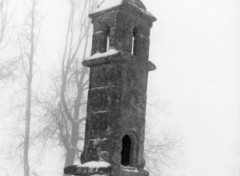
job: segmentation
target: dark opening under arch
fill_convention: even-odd
[[[132,164],[131,162],[132,158],[131,159],[132,155],[131,157],[132,153],[132,144],[133,146],[131,139],[128,135],[125,135],[122,140],[122,144],[121,159],[121,164],[124,166],[128,166]]]

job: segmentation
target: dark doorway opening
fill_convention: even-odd
[[[121,159],[121,163],[123,166],[127,166],[131,165],[131,158],[132,142],[129,136],[127,135],[125,135],[122,140],[122,146]]]

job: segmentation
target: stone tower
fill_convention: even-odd
[[[65,169],[65,173],[75,175],[92,175],[96,174],[114,176],[148,176],[148,172],[144,170],[145,161],[143,157],[144,149],[145,127],[146,99],[148,72],[155,69],[155,65],[148,60],[149,56],[149,46],[150,42],[149,38],[151,25],[157,19],[146,11],[144,4],[139,0],[105,0],[96,12],[89,15],[92,20],[94,29],[92,43],[92,56],[83,62],[83,65],[90,68],[89,86],[87,108],[84,150],[81,157],[82,166],[72,166]]]

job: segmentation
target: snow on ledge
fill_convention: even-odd
[[[135,173],[139,172],[138,169],[134,167],[126,166],[121,165],[122,170],[128,172],[135,172]]]
[[[103,0],[102,2],[95,11],[94,13],[95,13],[109,9],[110,9],[117,6],[121,5],[123,2],[123,0]],[[153,17],[155,18],[152,14],[145,9],[143,9],[134,4],[131,5],[133,5],[143,13]]]
[[[88,60],[99,58],[109,56],[114,55],[120,52],[121,51],[119,51],[115,49],[110,49],[106,52],[102,53],[96,53],[87,59]]]
[[[82,166],[82,167],[97,168],[106,168],[110,166],[110,163],[103,161],[90,161],[92,162],[88,162],[80,166]]]

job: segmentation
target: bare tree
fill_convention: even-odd
[[[3,54],[2,52],[6,47],[9,42],[9,37],[8,33],[10,32],[10,24],[12,16],[12,15],[9,11],[9,0],[0,0],[0,49],[1,55]],[[9,60],[3,62],[2,59],[3,61],[3,57],[1,57],[1,62],[2,62],[0,66],[0,80],[4,80],[9,78],[12,77],[12,76],[17,64],[17,60],[16,58]]]
[[[75,1],[70,0],[71,6],[71,12],[68,24],[67,34],[66,39],[65,48],[62,59],[61,81],[60,92],[60,102],[61,100],[60,108],[62,111],[64,116],[70,125],[71,130],[67,130],[65,134],[61,136],[66,152],[65,166],[72,165],[76,156],[77,152],[77,147],[78,141],[82,139],[80,136],[79,131],[80,124],[85,121],[84,117],[80,115],[80,108],[83,102],[84,95],[84,90],[86,87],[88,81],[87,78],[87,69],[80,66],[81,62],[78,59],[78,53],[82,45],[84,45],[82,56],[83,58],[87,56],[88,41],[89,41],[88,37],[90,29],[90,21],[86,17],[84,13],[88,14],[88,12],[82,12],[80,19],[81,24],[80,32],[78,35],[78,40],[75,48],[73,43],[74,37],[74,25],[75,19],[77,12],[77,6]],[[88,3],[90,2],[85,0],[82,8],[87,9],[92,8],[92,5]]]
[[[7,27],[9,26],[10,20],[8,9],[9,3],[7,0],[1,0],[0,3],[0,44],[2,44],[3,43],[6,36]]]
[[[23,152],[23,164],[24,176],[30,176],[29,155],[30,133],[31,129],[31,120],[32,116],[31,112],[32,106],[32,87],[34,75],[34,62],[35,58],[39,32],[39,27],[40,21],[37,20],[37,0],[32,0],[30,5],[25,24],[23,26],[23,30],[21,34],[18,38],[20,51],[21,52],[20,59],[25,77],[26,79],[26,94],[25,115],[25,126]]]
[[[147,123],[146,127],[145,146],[144,156],[146,161],[146,168],[150,173],[150,175],[157,176],[166,175],[167,170],[169,170],[174,167],[178,167],[179,158],[182,154],[182,141],[181,136],[174,133],[176,132],[162,130],[158,133],[153,131],[157,128],[162,128],[159,126],[155,126],[156,122],[153,124],[152,120],[156,118],[160,121],[159,115],[164,122],[164,118],[168,118],[171,113],[171,109],[170,108],[169,103],[164,100],[155,99],[149,99],[149,101],[147,104],[148,113],[147,116],[150,120],[150,124]]]
[[[162,138],[154,138],[149,135],[146,136],[145,149],[145,153],[144,155],[147,162],[146,163],[146,167],[149,172],[154,176],[164,175],[166,167],[168,169],[176,165],[178,156],[179,156],[181,141],[177,137],[171,136],[168,134],[162,134]]]
[[[85,0],[81,1],[73,0],[68,0],[70,5],[69,17],[68,19],[63,53],[62,56],[60,74],[53,79],[54,91],[50,100],[49,99],[49,95],[40,100],[41,105],[45,110],[46,114],[45,115],[49,117],[45,129],[38,135],[45,138],[54,137],[65,150],[65,160],[64,165],[67,166],[72,165],[81,152],[78,148],[79,141],[83,140],[85,117],[85,111],[82,110],[86,107],[86,92],[88,85],[88,69],[81,64],[84,58],[88,57],[90,49],[91,22],[87,15],[96,7],[97,0]],[[56,137],[55,134],[59,134]]]

